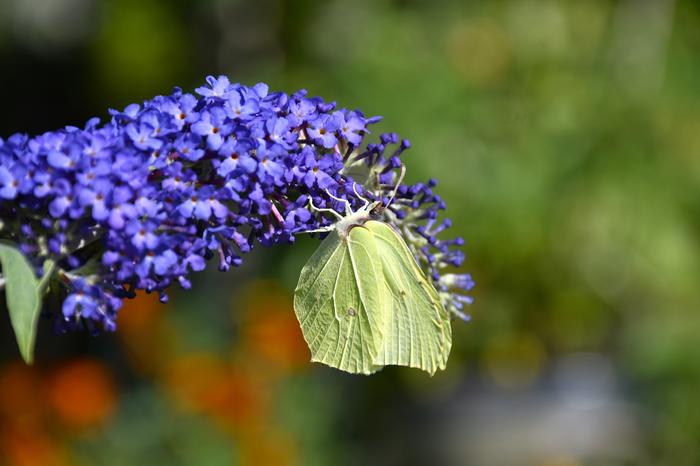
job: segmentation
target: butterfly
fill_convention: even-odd
[[[381,202],[365,202],[364,206],[353,213],[348,200],[335,199],[345,203],[346,211],[344,217],[332,209],[312,209],[333,214],[340,219],[330,228],[313,231],[331,231],[303,268],[294,295],[294,308],[305,339],[311,352],[311,360],[351,373],[370,374],[388,365],[408,366],[421,369],[431,374],[445,368],[451,346],[451,329],[449,315],[441,302],[438,293],[414,258],[402,236],[392,225],[377,219],[377,212],[382,209]]]

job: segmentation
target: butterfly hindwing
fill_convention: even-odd
[[[302,270],[295,294],[294,307],[305,339],[311,351],[312,360],[349,372],[368,374],[380,368],[373,363],[382,344],[383,313],[384,305],[381,284],[381,264],[377,259],[376,245],[370,232],[364,228],[356,227],[344,240],[334,231],[327,237]]]
[[[377,221],[368,221],[364,225],[373,235],[378,255],[382,263],[382,283],[387,303],[383,337],[383,344],[374,361],[378,365],[401,365],[423,369],[432,374],[438,369],[444,369],[451,347],[451,330],[449,316],[444,308],[434,287],[427,279],[402,238],[390,225]]]

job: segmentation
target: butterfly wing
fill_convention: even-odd
[[[444,369],[451,349],[451,328],[448,314],[441,302],[433,285],[429,282],[402,238],[390,225],[376,221],[367,221],[364,226],[372,233],[382,265],[383,281],[388,303],[386,310],[383,344],[374,361],[375,365],[399,365],[419,368],[432,374],[438,369]]]
[[[382,341],[384,295],[381,288],[381,265],[378,261],[375,242],[370,232],[363,227],[354,227],[346,239],[342,239],[333,231],[325,240],[303,268],[295,291],[294,306],[305,339],[311,351],[312,360],[352,373],[368,374],[380,369],[374,363]]]

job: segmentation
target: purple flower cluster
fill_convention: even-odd
[[[401,233],[414,256],[431,278],[447,310],[464,320],[469,320],[469,316],[464,310],[465,305],[472,303],[473,299],[466,294],[475,285],[470,274],[445,273],[444,269],[460,267],[464,260],[464,252],[460,249],[464,244],[464,240],[460,237],[449,239],[440,239],[440,234],[452,225],[450,218],[439,219],[440,211],[445,210],[446,204],[433,190],[438,180],[432,179],[427,182],[408,185],[399,184],[403,176],[403,167],[400,157],[403,152],[411,146],[407,139],[400,140],[394,132],[380,135],[380,143],[369,144],[362,150],[355,150],[345,162],[343,173],[351,174],[360,181],[373,199],[380,200],[387,207],[383,212],[384,220],[394,225]]]
[[[241,264],[243,255],[257,243],[267,246],[293,242],[296,234],[328,224],[309,209],[309,199],[317,206],[338,208],[333,196],[349,200],[354,207],[362,204],[352,189],[356,180],[370,198],[386,198],[398,181],[399,154],[409,146],[405,140],[391,156],[384,155],[386,148],[399,142],[394,134],[381,135],[379,144],[362,145],[368,126],[379,119],[365,117],[361,112],[335,108],[335,104],[307,96],[304,90],[290,95],[269,91],[267,85],[243,86],[222,77],[207,77],[207,86],[198,88],[195,95],[176,90],[171,94],[128,106],[122,111],[110,111],[112,119],[104,125],[94,118],[83,128],[69,127],[32,138],[20,133],[0,141],[0,238],[17,242],[41,274],[46,259],[56,263],[54,284],[64,296],[58,324],[61,331],[85,325],[94,330],[113,330],[122,299],[133,296],[137,290],[156,291],[167,301],[166,289],[174,283],[189,289],[189,272],[203,270],[209,258],[216,258],[222,271]],[[417,259],[430,273],[448,309],[459,314],[468,297],[454,290],[468,290],[473,285],[468,275],[442,274],[443,267],[462,264],[461,239],[438,241],[437,236],[450,222],[437,220],[437,213],[445,207],[430,183],[399,187],[395,200],[386,211],[387,219],[403,232]]]

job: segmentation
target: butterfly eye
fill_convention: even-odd
[[[385,206],[381,204],[377,204],[369,213],[373,216],[378,216],[376,217],[382,216],[385,210]]]

